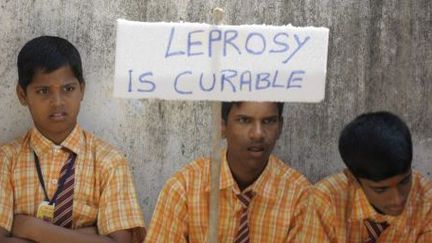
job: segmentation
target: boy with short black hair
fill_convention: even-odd
[[[19,82],[17,86],[17,94],[21,104],[28,107],[35,126],[23,137],[0,147],[0,242],[122,242],[142,241],[144,230],[143,216],[138,204],[131,174],[124,156],[111,146],[82,129],[76,122],[84,92],[85,86],[80,55],[76,48],[65,39],[49,36],[42,36],[27,42],[18,55],[18,66]]]
[[[222,104],[222,136],[226,138],[227,144],[227,149],[223,151],[220,178],[220,186],[218,242],[292,242],[293,238],[300,228],[300,218],[304,211],[304,196],[309,183],[305,177],[272,154],[273,148],[281,133],[283,122],[282,111],[284,103],[266,102],[235,102]],[[187,165],[168,180],[161,192],[153,215],[146,241],[150,243],[193,242],[208,242],[208,237],[210,160],[206,158],[200,158]]]
[[[361,115],[345,127],[341,133],[339,140],[339,149],[341,157],[348,169],[343,172],[324,179],[316,184],[311,192],[303,230],[299,240],[307,242],[432,242],[432,182],[415,171],[411,170],[412,156],[412,144],[410,131],[405,123],[397,116],[388,112],[374,112]]]

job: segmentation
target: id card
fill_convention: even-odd
[[[49,203],[48,201],[45,201],[41,202],[38,208],[37,214],[37,218],[41,219],[48,222],[52,222],[54,217],[54,213],[55,205],[49,205]]]

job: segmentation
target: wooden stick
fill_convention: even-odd
[[[217,243],[218,235],[219,211],[219,188],[221,165],[221,156],[220,142],[221,138],[220,134],[221,116],[220,117],[221,109],[221,102],[212,102],[212,128],[214,131],[212,135],[212,148],[210,166],[210,189],[209,212],[209,222],[208,233],[209,243]]]
[[[220,146],[221,138],[221,102],[212,102],[212,148],[210,164],[210,184],[209,207],[209,212],[208,235],[209,243],[217,243],[218,241],[219,208],[219,185],[220,181],[221,161],[221,150]],[[213,11],[213,18],[214,24],[218,25],[222,25],[223,14],[223,10],[219,8],[215,8]],[[220,64],[220,60],[219,56],[215,56],[213,60],[212,67],[214,71],[218,71]]]

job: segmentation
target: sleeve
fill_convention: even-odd
[[[11,176],[9,166],[10,168],[10,159],[3,150],[3,148],[0,148],[0,226],[10,232],[12,228],[13,218],[13,203],[14,205],[13,196],[13,189],[11,181]]]
[[[422,233],[418,238],[416,241],[418,243],[428,243],[432,242],[432,230],[430,229],[427,231],[422,232]]]
[[[105,235],[121,230],[131,229],[134,237],[142,237],[145,233],[143,215],[138,202],[135,189],[133,183],[132,176],[129,170],[126,159],[120,155],[112,157],[112,163],[103,163],[110,165],[102,173],[102,178],[101,195],[99,203],[97,225],[100,234]],[[139,241],[139,239],[135,239],[134,241]]]
[[[188,242],[188,219],[187,208],[186,191],[179,180],[175,177],[172,177],[166,184],[160,193],[155,209],[149,229],[148,235],[146,237],[146,243],[154,242],[167,243],[175,242],[177,243]]]
[[[332,208],[331,202],[327,196],[322,192],[318,191],[316,188],[312,187],[309,191],[308,198],[305,209],[304,207],[305,212],[301,221],[302,222],[301,229],[295,238],[297,239],[293,242],[297,242],[320,243],[331,242],[335,242],[334,231],[333,227],[334,223],[334,216]]]
[[[293,227],[290,227],[289,234],[285,242],[301,242],[297,240],[300,232],[303,230],[303,222],[305,218],[306,209],[308,205],[308,199],[310,191],[310,187],[305,187],[302,191],[298,198],[297,202],[295,202],[294,211],[294,215],[292,219],[290,225]]]
[[[424,228],[421,232],[416,241],[418,243],[428,243],[432,242],[432,211],[428,213],[428,214],[426,222],[424,224]]]

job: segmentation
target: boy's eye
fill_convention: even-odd
[[[246,117],[240,117],[236,120],[240,123],[245,123],[245,124],[250,122],[250,119]]]
[[[271,117],[273,118],[268,118],[263,120],[263,124],[273,124],[277,123],[278,119],[277,117]]]
[[[37,89],[36,92],[37,94],[42,95],[46,95],[48,92],[48,88],[39,88],[41,89]]]
[[[75,87],[73,86],[68,86],[63,89],[67,92],[71,92],[75,90]]]
[[[376,193],[381,194],[379,193],[384,193],[386,190],[386,188],[375,188],[373,189]]]

